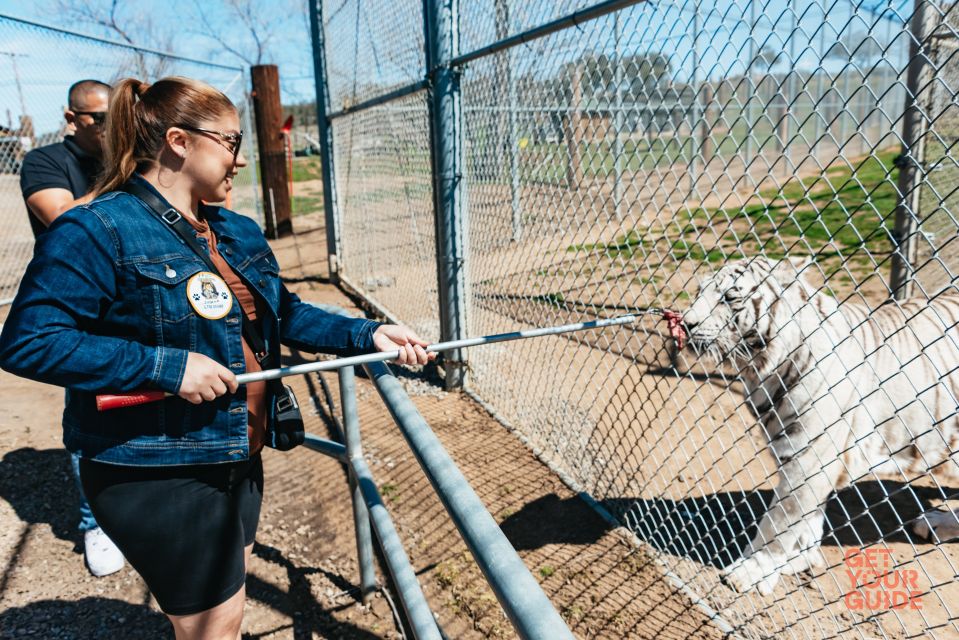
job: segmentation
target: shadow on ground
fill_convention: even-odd
[[[257,557],[285,568],[290,587],[287,592],[253,575],[249,575],[247,581],[247,600],[258,600],[293,620],[286,628],[292,629],[293,640],[311,640],[315,633],[323,637],[340,637],[361,640],[377,640],[380,636],[333,618],[331,613],[354,606],[356,600],[352,598],[345,603],[335,607],[327,608],[320,604],[312,594],[308,576],[321,572],[338,588],[344,592],[359,593],[358,585],[353,584],[342,576],[319,568],[295,565],[279,549],[255,542],[253,552]],[[255,635],[244,634],[244,640],[252,640],[278,631],[274,629],[264,633]]]
[[[657,550],[719,568],[729,565],[741,557],[772,497],[772,490],[720,493],[677,501],[665,499],[613,498],[601,501],[602,506],[640,538]],[[826,506],[826,531],[822,539],[823,545],[859,547],[880,541],[922,543],[911,531],[907,524],[935,506],[936,501],[946,499],[955,494],[955,490],[911,486],[905,483],[888,481],[870,481],[859,483],[831,496]],[[589,521],[584,515],[585,503],[577,497],[562,500],[555,495],[548,495],[531,502],[504,520],[502,529],[518,549],[534,549],[550,543],[590,544],[598,540],[606,528],[596,525],[558,530],[546,523],[560,521]],[[560,532],[560,536],[544,537],[546,531]]]
[[[87,597],[76,601],[42,600],[19,607],[10,608],[0,613],[0,638],[21,638],[26,637],[68,640],[114,640],[118,638],[173,638],[172,626],[164,615],[153,611],[145,606],[103,597]]]
[[[80,537],[77,528],[79,519],[78,504],[79,498],[73,476],[69,454],[63,449],[44,449],[22,448],[7,453],[0,461],[0,497],[11,505],[22,522],[29,524],[49,524],[56,537],[74,543],[79,552]]]

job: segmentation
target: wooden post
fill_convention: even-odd
[[[265,206],[265,215],[266,237],[274,239],[292,234],[291,204],[285,142],[282,130],[282,112],[279,89],[278,70],[276,65],[258,65],[251,67],[252,93],[257,132],[263,199]]]

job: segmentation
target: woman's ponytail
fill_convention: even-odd
[[[96,187],[97,194],[115,190],[128,181],[136,170],[137,162],[135,158],[138,134],[137,107],[140,98],[150,86],[136,79],[129,78],[120,81],[112,90],[110,100],[104,140],[104,169]]]

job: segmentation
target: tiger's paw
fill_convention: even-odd
[[[951,540],[959,537],[959,514],[953,511],[935,509],[919,517],[913,524],[913,532],[921,538],[937,544]]]
[[[827,563],[818,544],[805,550],[799,555],[788,562],[782,570],[782,575],[792,575],[804,572],[809,572],[814,573],[826,569]]]
[[[742,558],[723,570],[721,578],[724,583],[737,592],[744,593],[756,587],[762,595],[767,596],[772,594],[779,579],[779,572],[776,568],[777,564],[768,554],[761,551],[750,557]]]

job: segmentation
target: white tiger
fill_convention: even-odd
[[[878,474],[906,481],[931,473],[953,486],[959,478],[959,295],[942,295],[931,301],[917,299],[883,305],[874,310],[859,304],[841,303],[815,289],[800,273],[805,266],[756,258],[731,263],[703,282],[683,319],[693,348],[720,361],[727,359],[739,368],[749,407],[764,428],[769,447],[778,465],[778,481],[773,501],[761,520],[758,532],[743,557],[724,569],[724,582],[740,592],[756,587],[768,596],[781,576],[825,565],[819,547],[824,525],[824,505],[831,492]],[[936,510],[924,514],[914,525],[915,532],[945,540],[959,535],[959,521],[953,512]]]

